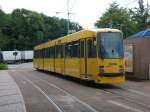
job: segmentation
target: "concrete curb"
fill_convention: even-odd
[[[7,70],[4,70],[0,71],[0,111],[9,112],[26,112],[26,110],[24,100],[22,95],[20,89],[14,80],[9,74]]]

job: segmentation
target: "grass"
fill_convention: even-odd
[[[8,65],[6,64],[0,63],[0,70],[4,70],[8,69]]]

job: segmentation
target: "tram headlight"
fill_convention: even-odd
[[[104,66],[99,66],[99,71],[100,75],[102,73],[104,73]]]

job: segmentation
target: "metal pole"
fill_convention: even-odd
[[[67,0],[67,17],[68,15],[67,24],[67,33],[69,36],[69,13],[70,15],[69,10],[69,0]]]

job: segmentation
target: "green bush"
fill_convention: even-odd
[[[0,63],[0,70],[4,70],[9,68],[8,67],[7,64]]]

